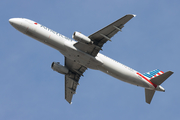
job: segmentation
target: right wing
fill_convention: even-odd
[[[93,44],[86,44],[79,42],[77,42],[74,46],[78,49],[87,53],[93,56],[96,56],[102,48],[104,44],[105,43],[109,40],[110,42],[111,37],[113,37],[118,31],[122,31],[121,30],[128,21],[134,17],[135,17],[135,15],[129,14],[128,14],[107,26],[96,32],[89,36],[89,37],[93,42]]]
[[[79,64],[78,63],[71,60],[65,57],[65,66],[71,71],[66,75],[65,76],[65,99],[70,103],[71,103],[73,95],[76,93],[76,90],[80,77],[84,75],[83,74],[87,68]]]

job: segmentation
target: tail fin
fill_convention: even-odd
[[[155,92],[155,90],[162,91],[165,91],[164,88],[160,86],[165,80],[173,74],[173,72],[171,71],[167,71],[169,72],[164,73],[161,71],[157,69],[158,70],[154,70],[154,72],[146,73],[143,75],[148,76],[149,76],[149,79],[151,77],[151,79],[150,80],[152,83],[157,85],[156,89],[154,90],[150,90],[145,88],[145,92],[146,102],[150,104]],[[152,77],[150,76],[154,76]]]

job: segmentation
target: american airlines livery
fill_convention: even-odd
[[[172,70],[164,73],[164,72],[158,69],[142,74],[137,71],[118,62],[100,53],[99,52],[107,41],[111,41],[111,37],[113,37],[116,33],[122,29],[127,22],[136,15],[128,14],[107,26],[89,36],[88,37],[79,32],[74,32],[72,36],[73,40],[70,39],[38,23],[28,19],[24,18],[13,18],[9,19],[10,24],[16,29],[21,32],[57,50],[62,53],[65,57],[65,64],[64,66],[57,62],[53,62],[51,66],[53,70],[65,75],[65,98],[70,104],[73,96],[76,92],[76,89],[80,78],[86,70],[88,68],[101,71],[109,75],[125,82],[145,88],[145,94],[146,102],[150,104],[153,97],[155,91],[161,91],[165,92],[165,89],[161,85],[167,78],[173,74]]]

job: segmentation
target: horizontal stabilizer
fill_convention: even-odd
[[[151,79],[151,82],[157,85],[159,85],[163,83],[167,78],[173,74],[173,72],[171,71],[169,71],[156,77]]]
[[[155,90],[153,90],[145,89],[145,91],[146,103],[150,104],[155,92]]]

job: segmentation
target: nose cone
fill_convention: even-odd
[[[12,24],[13,24],[15,18],[11,18],[10,20],[9,18],[9,23]]]
[[[13,22],[13,18],[11,18],[10,20],[9,18],[9,23],[12,24]]]
[[[26,27],[27,26],[23,25],[23,19],[21,18],[11,18],[10,20],[9,18],[9,23],[16,29],[21,32],[24,33],[26,29]]]
[[[17,27],[21,25],[21,19],[19,18],[11,18],[10,20],[9,18],[9,22],[13,27]]]

